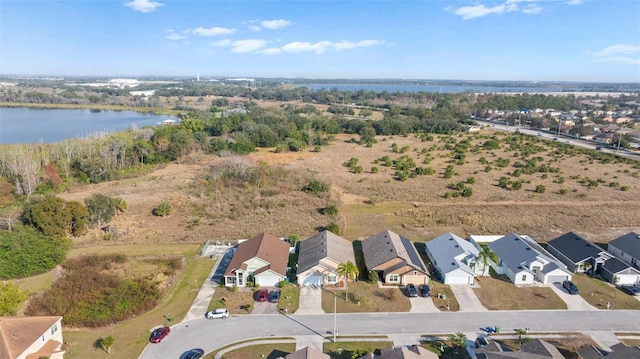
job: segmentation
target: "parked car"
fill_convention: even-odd
[[[567,281],[563,281],[562,286],[567,290],[569,294],[575,295],[579,294],[579,291],[576,285],[571,281],[565,280]]]
[[[275,290],[271,292],[269,296],[269,302],[276,303],[279,301],[281,293],[279,290]]]
[[[184,359],[198,359],[202,358],[204,354],[204,350],[199,348],[189,350],[183,358]]]
[[[632,285],[624,285],[620,287],[620,290],[630,295],[636,296],[640,296],[640,289]]]
[[[427,285],[425,284],[421,286],[421,295],[424,297],[429,297],[430,295],[430,287]]]
[[[598,146],[595,148],[595,149],[599,151],[602,150],[602,147]]]
[[[266,302],[268,299],[268,290],[266,289],[261,289],[258,291],[257,300],[259,302]]]
[[[168,335],[170,331],[170,327],[163,327],[155,329],[151,334],[150,341],[152,343],[159,343]]]
[[[488,344],[487,338],[483,336],[479,336],[475,341],[475,347],[478,348],[479,348]]]
[[[206,313],[205,317],[208,319],[214,319],[218,318],[225,319],[229,316],[229,311],[225,308],[219,308],[214,310],[213,310]]]
[[[406,287],[407,295],[410,297],[416,297],[418,296],[418,292],[414,284],[407,284]]]

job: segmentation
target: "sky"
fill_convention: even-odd
[[[177,76],[210,77],[364,78],[519,81],[640,82],[640,1],[636,0],[320,0],[180,0],[66,0],[0,0],[0,75],[98,76],[118,77]]]

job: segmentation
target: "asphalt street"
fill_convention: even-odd
[[[447,312],[435,313],[389,313],[337,314],[336,319],[339,336],[359,335],[414,334],[417,340],[422,335],[447,334],[460,331],[479,333],[488,326],[497,326],[501,328],[501,333],[512,333],[515,328],[528,328],[536,333],[583,332],[640,332],[640,311],[609,310],[591,311],[544,310],[538,311]],[[197,319],[173,325],[171,332],[160,344],[149,344],[139,358],[180,358],[188,349],[201,348],[208,352],[232,343],[248,339],[268,337],[287,337],[305,335],[331,336],[335,316],[331,314],[317,315],[276,315],[245,315],[216,320]]]

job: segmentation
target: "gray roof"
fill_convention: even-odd
[[[542,269],[542,273],[547,273],[558,268],[568,272],[565,267],[558,262],[556,258],[551,255],[532,239],[526,236],[520,236],[514,233],[511,233],[495,241],[488,243],[488,247],[498,256],[505,266],[511,269],[514,273],[517,272],[522,263],[528,264],[541,257],[550,262],[545,265]]]
[[[582,358],[587,359],[597,359],[605,357],[608,359],[635,359],[640,358],[640,346],[628,346],[623,343],[619,343],[610,347],[611,352],[602,351],[592,346],[584,346],[578,349],[577,352]]]
[[[630,273],[633,272],[640,274],[637,270],[626,263],[622,261],[617,258],[610,258],[604,262],[601,268],[613,274],[616,274],[626,270],[629,270]]]
[[[503,351],[497,344],[492,346],[487,345],[475,350],[475,352],[478,358],[487,359],[564,359],[564,357],[556,347],[545,341],[540,339],[534,339],[525,343],[520,346],[520,351]]]
[[[474,257],[478,256],[479,250],[468,241],[463,239],[452,233],[448,232],[425,243],[426,249],[431,255],[437,264],[438,269],[445,274],[453,271],[459,269],[459,268],[468,272],[473,276],[473,273],[466,264],[461,262],[460,259],[455,258],[465,254]]]
[[[564,359],[564,357],[556,347],[549,343],[543,340],[537,338],[530,341],[521,344],[520,349],[524,352],[536,354],[555,359]]]
[[[389,230],[385,230],[362,241],[362,248],[367,269],[372,269],[395,258],[402,258],[406,264],[411,266],[425,273],[428,273],[426,267],[413,243],[408,239],[397,234]]]
[[[548,242],[548,246],[551,246],[568,258],[575,264],[582,262],[589,259],[597,259],[601,253],[606,251],[583,238],[573,232],[569,232]]]
[[[353,246],[351,242],[329,231],[325,230],[305,240],[299,242],[298,273],[304,272],[319,264],[320,260],[328,257],[340,264],[349,261],[356,264]]]
[[[633,232],[624,235],[609,242],[609,245],[612,245],[630,255],[635,258],[640,258],[640,234]]]

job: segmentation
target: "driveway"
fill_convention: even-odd
[[[590,310],[598,310],[597,308],[591,305],[579,295],[571,295],[563,288],[561,283],[554,283],[548,286],[567,304],[567,310],[589,311]]]
[[[440,312],[439,311],[434,304],[431,297],[423,297],[419,296],[417,297],[411,297],[409,298],[411,305],[410,312],[415,313]]]
[[[462,284],[457,285],[449,285],[452,291],[459,304],[461,312],[483,312],[488,311],[481,303],[470,285]]]
[[[321,300],[322,298],[322,290],[320,287],[312,286],[301,286],[300,289],[299,307],[295,314],[298,315],[321,314],[325,313],[322,308]]]
[[[265,302],[254,302],[254,307],[251,313],[252,314],[278,314],[277,303]]]

